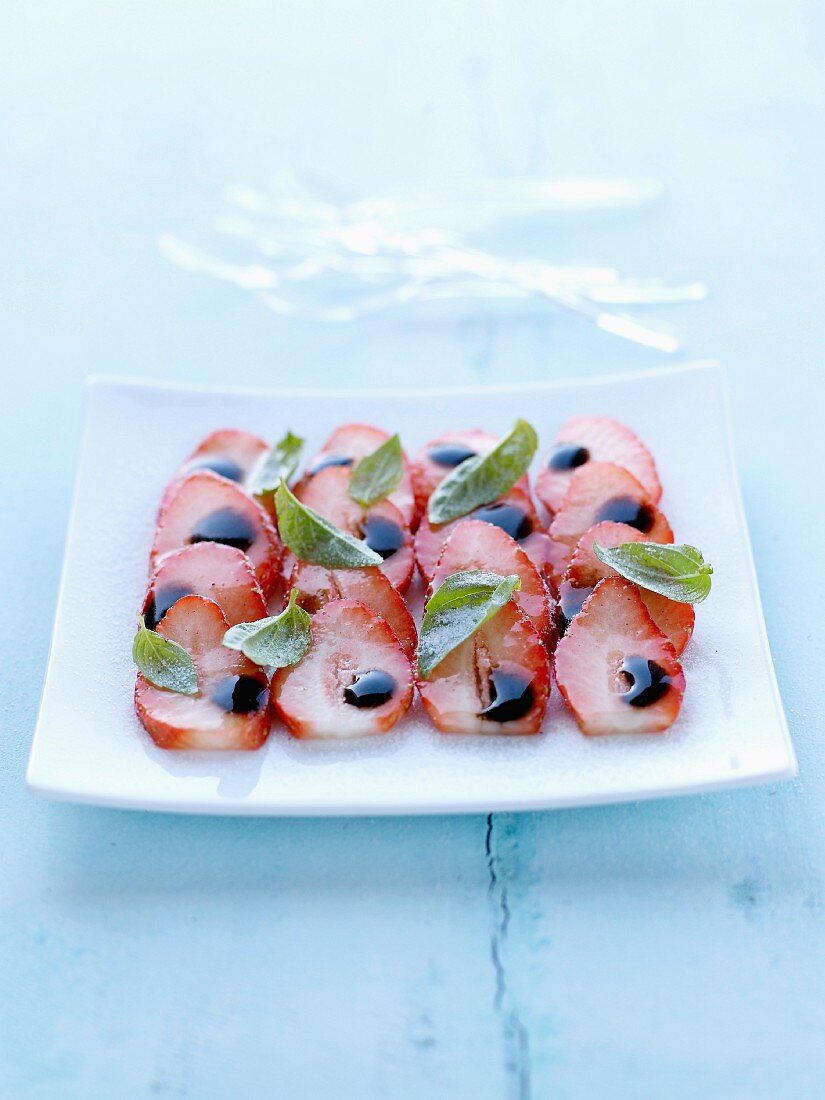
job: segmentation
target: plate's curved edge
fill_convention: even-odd
[[[394,387],[383,388],[370,386],[318,388],[314,387],[258,387],[228,386],[161,380],[151,380],[108,374],[91,374],[84,379],[87,390],[100,387],[183,393],[192,395],[237,396],[296,398],[325,398],[370,396],[389,399],[411,397],[464,396],[515,392],[550,391],[564,388],[633,382],[663,375],[678,375],[699,372],[725,374],[724,366],[719,360],[702,359],[660,367],[588,377],[569,377],[517,383],[447,387]]]
[[[760,643],[769,672],[771,693],[786,749],[789,772],[784,778],[794,778],[798,773],[798,761],[788,725],[769,641],[753,551],[741,487],[735,450],[733,409],[729,380],[726,372],[722,366],[717,376],[727,439],[728,461],[737,521],[748,561],[748,581],[758,613]]]
[[[605,795],[583,795],[566,798],[535,797],[531,798],[457,802],[381,803],[307,803],[299,806],[286,804],[263,806],[241,801],[228,801],[219,807],[212,803],[194,801],[189,805],[157,799],[142,800],[102,796],[82,791],[72,791],[34,782],[26,783],[31,792],[54,801],[129,811],[217,817],[389,817],[528,812],[593,808],[604,806],[702,795],[758,786],[794,778],[798,771],[794,757],[785,765],[731,779],[727,777],[687,784],[680,788],[620,791]]]

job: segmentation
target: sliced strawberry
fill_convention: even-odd
[[[419,510],[423,513],[430,496],[441,481],[459,464],[469,458],[488,452],[498,443],[498,437],[480,429],[450,431],[424,445],[415,457],[412,467],[413,486]],[[518,483],[523,489],[528,490],[526,474]]]
[[[539,732],[550,690],[550,675],[548,655],[542,640],[529,618],[511,601],[473,635],[451,652],[435,669],[427,680],[419,679],[418,687],[425,707],[436,728],[445,733],[506,734],[534,734]]]
[[[181,597],[171,608],[158,626],[158,633],[180,644],[192,657],[198,673],[198,694],[190,696],[155,687],[138,673],[135,690],[135,708],[141,722],[160,748],[182,750],[246,750],[258,748],[266,738],[269,729],[268,688],[265,673],[239,652],[222,646],[222,640],[229,625],[217,603],[198,595]]]
[[[178,486],[160,516],[151,555],[151,565],[155,569],[165,554],[189,545],[211,542],[232,546],[244,552],[250,560],[265,597],[270,593],[276,581],[281,554],[281,546],[271,522],[263,509],[234,483],[210,471],[199,471],[188,475]]]
[[[645,490],[651,503],[658,503],[662,492],[655,464],[650,453],[631,430],[614,420],[604,417],[579,416],[568,421],[558,433],[553,448],[536,480],[535,488],[537,497],[552,514],[560,508],[574,471],[589,463],[611,463],[622,467],[632,474]]]
[[[205,437],[183,464],[165,490],[161,503],[159,515],[161,514],[182,480],[190,473],[202,470],[210,471],[242,486],[246,486],[252,472],[269,448],[267,443],[259,437],[247,432],[233,429],[221,429]]]
[[[466,570],[488,570],[503,576],[519,575],[521,587],[514,595],[514,602],[530,619],[544,642],[551,641],[552,627],[547,590],[540,574],[521,546],[502,529],[491,524],[476,520],[463,520],[457,524],[445,543],[431,581],[431,589],[436,589],[449,575]]]
[[[551,595],[555,597],[560,583],[566,569],[569,555],[569,547],[552,539],[546,532],[538,530],[528,535],[520,544],[538,570],[548,588]]]
[[[661,542],[672,538],[672,532],[665,518],[636,479],[626,469],[611,463],[588,463],[574,472],[564,499],[549,528],[550,537],[568,546],[572,552],[582,535],[594,525],[607,521],[625,523],[639,531],[650,541]]]
[[[400,592],[405,592],[410,585],[414,564],[412,535],[400,512],[388,499],[365,509],[348,495],[349,470],[341,467],[327,467],[304,482],[297,494],[302,502],[344,531],[367,542],[370,547],[382,556],[383,562],[380,568]]]
[[[581,536],[569,560],[566,579],[578,587],[593,587],[600,579],[618,574],[596,557],[593,547],[594,542],[607,548],[631,542],[648,542],[673,543],[673,533],[668,526],[661,529],[660,536],[655,539],[639,530],[624,523],[606,521],[597,524],[590,528]]]
[[[588,593],[602,578],[619,576],[614,570],[597,558],[593,550],[594,541],[607,548],[629,542],[650,541],[649,537],[624,524],[606,522],[597,525],[586,532],[579,541],[571,559],[561,590],[559,607],[564,618],[568,620],[573,617],[568,612],[578,602],[579,607]],[[691,638],[695,623],[695,612],[691,605],[675,601],[640,587],[639,593],[655,623],[670,640],[679,656]],[[660,541],[673,542],[672,532],[669,537]],[[567,628],[558,623],[560,632]],[[563,608],[566,600],[569,608]]]
[[[143,607],[143,614],[149,629],[154,629],[177,600],[186,595],[198,595],[206,597],[218,604],[230,626],[242,622],[252,621],[267,615],[265,600],[250,561],[242,551],[233,547],[213,542],[202,542],[171,552],[163,557],[151,579]]]
[[[379,428],[367,424],[353,423],[341,426],[331,435],[322,448],[307,465],[306,470],[296,490],[297,495],[301,496],[301,492],[316,474],[328,468],[341,468],[350,471],[357,461],[371,453],[390,438],[390,434]],[[406,524],[414,529],[418,516],[413,490],[409,460],[403,455],[404,473],[398,487],[386,497],[401,513]]]
[[[583,732],[589,734],[660,732],[670,727],[678,716],[685,685],[682,669],[673,646],[652,620],[636,586],[620,578],[607,578],[597,585],[557,646],[555,657],[555,676],[560,689]]]
[[[297,603],[312,615],[330,601],[344,598],[357,601],[385,620],[391,628],[408,657],[414,657],[417,644],[417,633],[414,621],[400,593],[378,568],[356,569],[331,569],[307,563],[296,563],[291,576],[289,586],[298,590]]]
[[[516,485],[495,502],[479,507],[467,515],[441,525],[431,525],[425,514],[415,537],[415,556],[420,571],[426,582],[430,582],[445,543],[459,523],[469,519],[486,522],[500,528],[522,545],[529,555],[531,545],[527,541],[532,534],[542,530],[535,507],[529,495],[520,485]]]
[[[312,617],[312,643],[306,655],[293,667],[277,670],[271,682],[275,711],[295,737],[312,739],[349,739],[386,732],[393,727],[408,709],[412,700],[412,671],[410,662],[389,625],[365,606],[351,599],[339,599],[325,604]]]

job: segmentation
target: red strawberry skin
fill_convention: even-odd
[[[451,574],[467,570],[488,570],[503,576],[517,575],[520,579],[520,589],[514,593],[514,601],[523,613],[527,615],[544,641],[549,643],[554,638],[547,589],[540,574],[522,547],[503,530],[491,524],[475,520],[465,520],[458,523],[444,545],[430,585],[432,592]]]
[[[205,437],[185,461],[165,490],[160,508],[160,515],[183,479],[189,474],[198,470],[209,470],[242,486],[246,486],[253,471],[261,459],[269,450],[267,443],[259,437],[248,432],[232,429],[220,429]]]
[[[580,416],[572,419],[565,424],[558,434],[553,448],[536,480],[536,495],[552,515],[561,507],[573,472],[590,462],[609,462],[627,469],[644,488],[651,503],[658,503],[662,491],[654,461],[648,450],[631,430],[614,420],[604,417]]]
[[[472,520],[497,523],[509,532],[532,559],[531,546],[532,536],[543,531],[534,505],[529,495],[520,485],[516,485],[496,501],[475,510],[467,515],[441,525],[431,525],[425,514],[415,537],[415,557],[420,572],[427,584],[431,580],[445,543],[459,523]]]
[[[585,532],[598,523],[606,521],[625,522],[637,529],[650,541],[666,541],[674,536],[665,518],[652,502],[644,488],[627,470],[614,464],[591,462],[573,472],[565,497],[549,528],[551,538],[568,546],[571,552]]]
[[[685,686],[684,675],[674,647],[654,623],[635,586],[620,578],[608,578],[598,584],[568,628],[555,653],[555,675],[560,690],[582,731],[589,735],[621,733],[657,733],[668,729],[678,717]],[[646,692],[633,696],[646,685],[645,676],[650,681]]]
[[[414,621],[400,593],[378,568],[336,570],[306,563],[296,563],[290,578],[289,586],[298,590],[297,603],[312,615],[327,603],[344,598],[358,601],[387,622],[410,660],[415,654],[417,643],[417,633]]]
[[[206,597],[217,603],[230,626],[264,617],[267,612],[263,595],[250,561],[243,552],[233,547],[217,543],[203,542],[170,552],[163,557],[150,581],[142,609],[149,629],[154,629],[168,607],[183,595],[198,595]]]
[[[149,563],[154,570],[167,553],[204,541],[232,540],[230,544],[243,551],[250,560],[265,597],[272,591],[277,580],[282,548],[271,521],[262,508],[233,482],[209,471],[200,471],[188,475],[178,486],[160,516]]]
[[[411,532],[402,515],[388,498],[366,509],[351,498],[348,491],[350,471],[343,467],[327,467],[303,482],[299,495],[302,502],[344,531],[358,538],[366,540],[373,548],[386,555],[380,569],[401,593],[407,592],[414,569],[413,541]]]
[[[413,684],[411,665],[394,633],[386,622],[363,605],[349,598],[328,602],[312,617],[312,645],[302,660],[290,668],[277,670],[271,681],[275,711],[293,736],[304,739],[345,740],[385,733],[399,721],[412,702]],[[350,701],[359,683],[365,684],[368,676],[378,673],[379,687],[390,686],[387,698],[376,705],[360,706]]]
[[[159,624],[158,633],[177,642],[191,655],[197,669],[199,690],[197,696],[188,696],[155,687],[138,672],[135,690],[135,708],[141,723],[159,747],[174,750],[256,750],[266,739],[269,728],[268,688],[263,672],[239,652],[224,647],[221,642],[229,624],[217,604],[201,596],[191,595],[178,600]],[[225,700],[239,677],[248,678],[244,683],[253,689],[254,708],[241,713],[228,710],[220,700]],[[253,681],[257,683],[261,691],[257,695]]]
[[[302,500],[301,494],[315,474],[325,469],[325,463],[334,463],[346,460],[347,464],[340,467],[350,473],[356,462],[374,451],[391,437],[389,433],[372,425],[360,423],[350,423],[339,427],[328,439],[321,450],[307,463],[306,470],[295,491]],[[411,467],[407,456],[402,452],[404,471],[399,485],[386,498],[397,508],[404,518],[405,524],[415,530],[419,515],[414,495],[411,474]]]
[[[535,734],[539,732],[550,692],[550,671],[548,655],[542,640],[527,616],[511,601],[478,631],[449,654],[426,679],[419,677],[418,688],[426,710],[437,729],[444,733],[491,734]],[[495,720],[493,706],[502,699],[494,687],[497,679],[501,688],[506,682],[516,696],[523,690],[522,703],[508,720]]]

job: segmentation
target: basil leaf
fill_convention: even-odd
[[[599,559],[626,579],[677,602],[697,604],[707,597],[711,589],[712,565],[705,563],[700,550],[688,545],[672,545],[640,542],[622,544],[609,548],[593,543],[594,552]]]
[[[133,659],[144,678],[156,687],[187,695],[195,695],[198,691],[198,682],[197,671],[190,655],[182,646],[146,627],[144,619],[140,616],[138,631],[134,638],[132,652]]]
[[[282,479],[288,482],[296,472],[305,440],[288,430],[285,435],[277,442],[257,466],[251,478],[249,490],[254,496],[263,496],[274,493]]]
[[[477,570],[454,573],[442,583],[427,603],[420,633],[418,652],[418,663],[421,676],[426,679],[444,658],[494,616],[510,599],[521,583],[518,575],[503,577],[495,573]]]
[[[282,479],[275,492],[275,503],[279,533],[282,541],[299,560],[332,568],[358,568],[380,565],[383,559],[364,542],[342,531],[317,513],[300,502]]]
[[[352,499],[366,508],[386,498],[400,483],[403,473],[403,463],[402,450],[399,435],[395,434],[374,451],[357,462],[351,474],[349,485],[349,494]]]
[[[491,450],[485,454],[471,457],[458,465],[437,487],[430,498],[428,509],[428,519],[431,524],[442,524],[466,514],[475,508],[493,501],[509,490],[527,471],[537,448],[538,440],[536,432],[528,422],[518,419],[508,434]]]
[[[311,643],[311,619],[308,613],[296,605],[298,590],[294,587],[290,592],[288,605],[281,614],[253,622],[237,624],[227,631],[223,639],[223,645],[232,649],[239,650],[248,658],[258,665],[276,668],[284,668],[296,664],[307,652]]]

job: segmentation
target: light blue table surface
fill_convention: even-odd
[[[44,1098],[545,1098],[804,1098],[824,1095],[825,801],[823,590],[823,446],[825,17],[815,0],[468,2],[87,2],[4,4],[0,18],[0,232],[4,455],[0,571],[4,584],[0,790],[0,1096]],[[23,778],[49,642],[80,423],[82,377],[91,372],[247,384],[397,384],[541,379],[658,366],[662,358],[546,314],[520,316],[473,303],[335,328],[276,318],[248,296],[173,267],[156,248],[160,232],[196,238],[219,212],[226,184],[263,184],[282,167],[348,196],[429,186],[460,176],[651,176],[666,184],[667,199],[643,213],[561,220],[547,228],[540,251],[550,259],[612,261],[632,273],[707,278],[715,291],[706,304],[651,313],[684,335],[692,355],[724,359],[731,376],[739,464],[773,654],[801,769],[796,782],[726,794],[571,812],[443,818],[321,821],[191,819],[49,804],[26,793]]]

